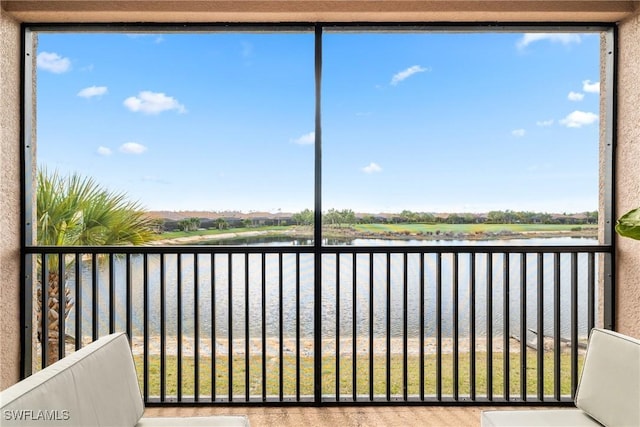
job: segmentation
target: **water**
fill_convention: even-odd
[[[263,264],[261,254],[237,255],[216,255],[212,266],[210,254],[197,255],[199,315],[195,318],[195,255],[181,256],[182,334],[193,337],[195,323],[198,322],[201,336],[209,337],[214,326],[217,337],[226,338],[229,330],[228,300],[232,301],[231,323],[233,338],[244,338],[247,321],[251,338],[260,338],[263,331],[263,275],[265,316],[264,331],[268,337],[278,337],[281,320],[285,337],[296,337],[296,267],[294,254],[283,254],[282,259],[282,290],[278,254],[267,254]],[[402,337],[404,330],[404,254],[391,254],[387,272],[387,254],[358,254],[355,258],[355,275],[353,254],[323,256],[322,337],[336,338],[336,313],[339,312],[339,333],[342,338],[352,337],[354,328],[353,302],[355,289],[355,331],[357,336],[367,336],[372,332],[375,337]],[[483,336],[487,330],[487,276],[491,277],[493,306],[491,324],[494,336],[501,337],[505,321],[504,302],[505,286],[503,253],[492,255],[492,272],[488,274],[487,254],[476,254],[475,259],[475,317],[477,336]],[[303,337],[312,337],[314,328],[313,254],[301,254],[299,270],[300,331]],[[458,305],[458,329],[461,337],[468,336],[471,322],[471,254],[460,254],[457,261]],[[406,273],[407,309],[407,336],[419,337],[420,255],[408,253]],[[441,260],[441,326],[444,337],[452,336],[454,319],[454,255],[443,254]],[[166,332],[168,336],[177,335],[178,256],[165,255],[164,266]],[[436,287],[438,270],[436,253],[424,256],[424,313],[426,338],[436,334]],[[520,254],[510,254],[509,259],[509,326],[511,334],[519,335],[522,259]],[[149,335],[160,335],[160,255],[148,256]],[[133,335],[143,335],[143,257],[134,254],[131,259],[132,317]],[[526,326],[532,330],[537,328],[538,267],[536,254],[526,255]],[[594,239],[553,238],[497,241],[429,241],[435,245],[529,245],[598,244]],[[560,329],[563,337],[570,336],[570,254],[560,256]],[[553,305],[554,285],[553,255],[543,255],[543,278],[545,335],[553,335],[554,319]],[[114,261],[116,328],[123,331],[126,319],[126,257],[116,257]],[[102,262],[98,266],[99,334],[108,331],[109,294],[108,283],[110,274],[108,263]],[[580,336],[586,336],[587,272],[587,255],[578,255],[578,330]],[[83,264],[82,313],[84,335],[91,331],[92,307],[91,264],[87,261]],[[416,241],[357,239],[352,245],[417,245]],[[291,240],[263,242],[264,245],[291,245]],[[75,336],[73,320],[67,321],[67,333]],[[75,292],[75,278],[70,276],[66,284]],[[336,263],[340,264],[340,287],[337,283]],[[390,305],[389,327],[387,331],[387,300]],[[249,303],[248,318],[245,318],[245,300]],[[390,295],[387,294],[387,277],[390,281]],[[70,320],[75,317],[75,306],[70,315]],[[371,298],[374,312],[369,312]],[[212,291],[211,276],[215,278]]]

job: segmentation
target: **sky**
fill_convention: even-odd
[[[599,36],[595,33],[326,33],[323,37],[323,54],[321,106],[322,192],[323,209],[351,209],[357,212],[482,212],[504,210],[571,213],[598,210],[599,67]],[[313,33],[42,33],[38,35],[37,76],[37,164],[65,175],[73,173],[89,176],[111,191],[123,192],[149,210],[297,212],[314,206],[315,98]]]

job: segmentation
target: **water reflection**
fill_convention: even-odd
[[[441,327],[444,336],[452,336],[455,310],[454,290],[457,289],[457,315],[460,337],[469,335],[472,312],[471,293],[475,293],[475,319],[477,335],[484,336],[487,330],[488,285],[492,287],[490,301],[492,306],[491,327],[495,336],[501,336],[507,318],[510,334],[519,335],[521,314],[521,295],[526,296],[526,327],[534,331],[537,327],[538,259],[537,254],[461,254],[456,257],[452,254],[406,254],[381,254],[324,254],[322,261],[322,328],[324,337],[351,337],[355,331],[356,336],[400,337],[404,334],[406,292],[406,333],[411,339],[420,335],[420,287],[424,283],[423,313],[425,336],[435,336],[437,325],[437,298],[441,298]],[[148,296],[148,331],[151,336],[160,334],[161,316],[160,290],[164,287],[165,328],[168,335],[177,335],[178,297],[178,278],[180,282],[182,333],[192,337],[197,321],[201,335],[210,337],[213,328],[217,337],[227,337],[231,320],[233,338],[243,338],[248,321],[250,337],[260,337],[264,329],[266,336],[278,336],[281,322],[285,337],[295,337],[298,317],[302,337],[313,336],[314,302],[314,254],[299,254],[299,265],[295,254],[237,254],[163,255],[150,255],[147,260]],[[143,302],[144,260],[141,255],[132,255],[128,274],[125,257],[115,257],[113,274],[109,270],[109,263],[101,262],[97,269],[97,284],[101,334],[108,330],[109,295],[108,282],[111,275],[114,279],[116,323],[123,330],[126,319],[126,282],[130,274],[133,335],[141,335],[144,329]],[[559,258],[560,329],[563,337],[570,335],[570,316],[571,254],[561,254]],[[544,333],[554,335],[554,254],[544,254],[542,258],[542,286],[544,298]],[[587,272],[587,254],[578,254],[578,329],[581,336],[586,336]],[[82,267],[82,326],[85,333],[91,331],[92,307],[92,268],[88,261]],[[576,243],[563,239],[527,239],[528,244],[539,245]],[[271,240],[263,245],[291,245],[291,241]],[[469,241],[462,244],[477,245],[514,243]],[[381,242],[361,239],[351,243],[363,246]],[[383,241],[388,245],[412,245],[410,241]],[[75,292],[75,278],[71,276],[66,284]],[[73,322],[67,322],[68,333],[75,335]],[[594,240],[582,239],[579,243],[596,244]],[[503,310],[506,302],[509,308],[508,317]],[[196,299],[200,314],[195,317]],[[75,306],[69,318],[75,317]],[[161,278],[161,262],[165,272]]]

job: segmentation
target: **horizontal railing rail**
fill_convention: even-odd
[[[600,291],[606,264],[611,262],[612,247],[605,245],[550,246],[265,246],[25,247],[25,294],[24,375],[28,375],[107,333],[124,330],[129,336],[145,403],[159,404],[565,404],[574,397],[589,330],[602,324],[600,307],[609,303]],[[321,269],[321,295],[315,293],[316,268]],[[315,373],[321,373],[321,401],[317,401]]]

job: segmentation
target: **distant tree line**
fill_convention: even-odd
[[[447,213],[437,214],[404,210],[398,214],[357,214],[351,209],[336,210],[332,208],[322,214],[322,223],[329,227],[346,227],[358,224],[410,224],[414,223],[431,224],[569,224],[573,225],[598,224],[598,211],[593,211],[570,214],[566,213],[555,214],[527,211],[497,210],[482,214],[466,213]],[[190,232],[200,229],[210,229],[247,228],[265,226],[288,226],[292,225],[307,226],[313,225],[315,220],[314,210],[306,209],[290,215],[277,214],[246,218],[232,216],[213,219],[192,217],[179,220],[159,219],[154,220],[154,228],[157,232],[178,231]]]

